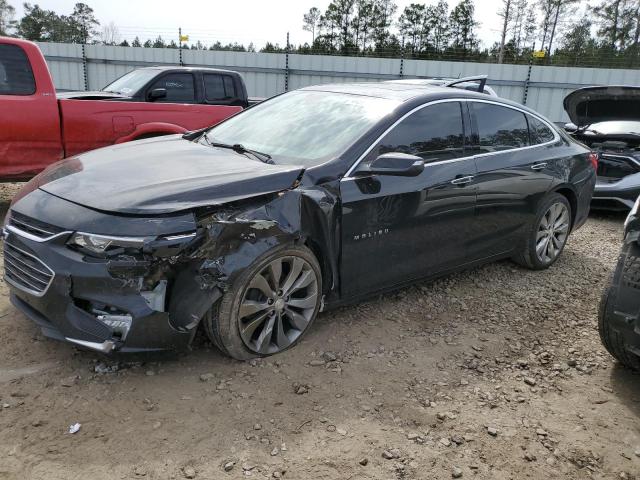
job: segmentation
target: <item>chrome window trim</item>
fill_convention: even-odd
[[[46,242],[64,235],[67,235],[73,233],[70,231],[65,231],[46,237],[41,238],[20,229],[12,225],[7,225],[3,228],[7,231],[30,240],[41,243]]]
[[[555,143],[561,139],[556,129],[545,119],[539,115],[527,111],[516,106],[503,103],[489,99],[454,98],[435,100],[418,106],[405,114],[397,120],[378,137],[356,161],[348,170],[343,177],[343,179],[353,179],[352,174],[363,160],[383,138],[408,117],[418,111],[430,106],[441,103],[460,102],[471,103],[469,102],[486,103],[491,104],[518,111],[525,115],[529,115],[539,120],[549,128],[554,135],[554,139],[544,143],[494,152],[482,153],[459,158],[425,163],[425,167],[461,161],[495,155],[510,152],[523,151],[528,149],[544,147]]]
[[[56,275],[54,271],[39,258],[34,255],[29,253],[18,247],[12,244],[8,243],[9,246],[17,250],[23,254],[32,258],[44,267],[51,273],[51,277],[48,283],[44,289],[40,292],[27,288],[22,285],[18,284],[9,278],[5,273],[3,276],[5,281],[14,287],[20,290],[30,294],[37,297],[41,297],[45,295],[49,289],[54,280]]]

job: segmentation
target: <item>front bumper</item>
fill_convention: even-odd
[[[622,340],[625,349],[630,353],[640,356],[640,247],[636,233],[634,237],[626,240],[622,250],[612,282],[602,301],[600,314],[611,329],[615,331]]]
[[[5,250],[14,248],[39,260],[53,274],[48,285],[35,291],[11,279],[7,271],[7,257],[11,261],[12,256],[5,257],[5,279],[10,289],[12,303],[39,326],[45,336],[105,353],[117,351],[136,352],[183,349],[189,345],[196,330],[180,331],[171,326],[168,312],[154,310],[140,293],[140,284],[135,277],[128,278],[112,274],[113,263],[98,259],[90,258],[70,249],[65,244],[70,234],[62,234],[46,241],[30,239],[13,232],[7,232],[5,238]],[[130,315],[131,324],[125,337],[99,319],[85,307],[92,303],[107,305]],[[28,279],[29,269],[14,258],[13,270]]]
[[[592,201],[592,208],[596,209],[611,210],[626,211],[632,208],[636,200],[640,194],[640,173],[629,175],[616,182],[609,183],[597,181]]]

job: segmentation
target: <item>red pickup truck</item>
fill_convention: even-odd
[[[26,180],[60,159],[100,147],[153,136],[181,133],[210,126],[240,111],[249,104],[242,77],[236,72],[202,68],[174,67],[152,67],[135,70],[118,79],[98,92],[66,92],[57,94],[44,57],[36,44],[27,41],[0,36],[0,180]]]

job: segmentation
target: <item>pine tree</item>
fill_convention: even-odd
[[[303,30],[308,31],[312,33],[312,44],[315,40],[316,34],[317,27],[318,29],[321,13],[319,9],[313,6],[308,13],[304,14],[303,19]]]
[[[16,27],[17,23],[14,19],[15,13],[15,8],[9,4],[7,0],[0,0],[0,35],[6,36],[9,35],[10,30],[12,30]]]
[[[422,43],[425,32],[425,22],[426,6],[423,4],[417,4],[413,3],[405,8],[398,21],[398,25],[401,35],[409,41],[412,53],[419,52],[423,47]]]

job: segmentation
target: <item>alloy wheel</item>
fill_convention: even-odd
[[[315,271],[308,262],[298,256],[283,256],[272,261],[251,278],[244,292],[238,313],[238,322],[240,335],[247,348],[256,353],[263,354],[273,354],[285,349],[298,339],[306,329],[313,318],[318,302],[318,279]]]
[[[570,215],[567,206],[559,202],[551,205],[541,219],[538,229],[536,239],[536,253],[539,260],[545,264],[550,263],[555,260],[562,250],[566,242],[569,233]]]

